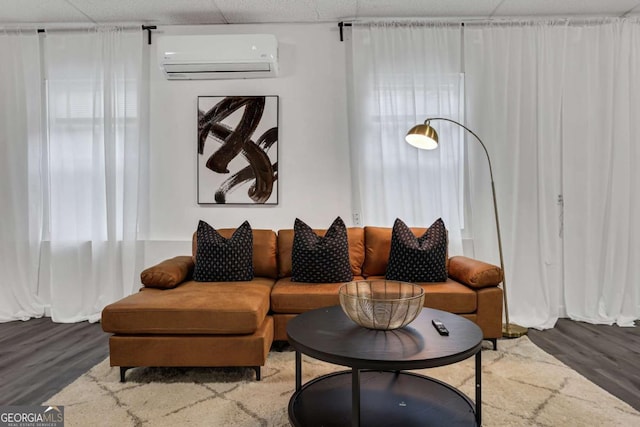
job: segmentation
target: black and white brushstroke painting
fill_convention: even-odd
[[[199,96],[198,104],[198,204],[278,204],[277,172],[278,162],[278,96]]]

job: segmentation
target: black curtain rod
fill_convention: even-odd
[[[352,23],[348,22],[340,21],[338,24],[340,36],[340,41],[342,42],[344,41],[343,32],[343,27],[348,26],[348,27],[352,26]]]
[[[598,25],[604,22],[620,20],[627,20],[640,23],[640,19],[633,15],[624,14],[620,16],[583,16],[579,17],[573,16],[524,17],[502,18],[477,18],[465,19],[461,18],[441,19],[428,19],[423,22],[428,23],[438,23],[459,26],[463,28],[469,26],[485,25],[489,24],[503,26],[513,26],[532,25],[540,23],[544,23],[574,25],[584,25],[591,26]],[[352,22],[341,21],[338,24],[340,36],[340,42],[344,41],[344,35],[343,31],[344,27],[349,27],[354,26]],[[401,18],[397,18],[397,22],[401,23],[405,21],[410,25],[413,21],[409,19]],[[381,19],[381,23],[387,20]],[[377,22],[376,19],[371,22]],[[421,22],[419,20],[414,22]]]
[[[350,22],[346,22],[342,21],[338,23],[338,24],[340,36],[340,41],[343,42],[344,40],[344,35],[343,31],[344,27],[350,27],[354,25]],[[464,22],[460,23],[455,23],[452,25],[461,25],[463,28],[464,26]]]
[[[142,25],[141,27],[143,31],[148,31],[148,44],[151,45],[152,43],[152,30],[156,30],[157,26],[154,25],[150,26]],[[38,28],[40,29],[37,29],[37,33],[44,33],[47,31],[46,30],[42,28]]]
[[[152,43],[152,30],[156,30],[157,28],[158,27],[154,25],[152,26],[148,26],[142,25],[142,30],[145,31],[145,29],[148,33],[148,45],[151,45]]]

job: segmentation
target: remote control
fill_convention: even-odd
[[[433,325],[436,329],[440,335],[447,336],[449,335],[449,332],[442,322],[436,319],[433,319],[432,322]]]

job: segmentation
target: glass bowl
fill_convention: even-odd
[[[407,325],[417,317],[424,305],[424,289],[418,285],[406,282],[380,279],[381,280],[368,280],[347,282],[339,288],[339,298],[342,309],[351,320],[363,327],[376,330],[391,330],[401,328]]]

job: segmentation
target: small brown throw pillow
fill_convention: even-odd
[[[178,256],[162,262],[146,269],[141,274],[141,282],[145,287],[163,289],[170,289],[175,287],[186,279],[193,267],[193,261],[191,256]]]
[[[444,222],[440,219],[436,220],[421,237],[416,237],[403,221],[396,219],[392,230],[391,248],[386,273],[386,279],[410,282],[443,282],[447,280],[446,258],[447,254],[447,234]]]
[[[347,282],[353,280],[353,275],[350,264],[348,243],[346,226],[341,218],[337,217],[323,236],[319,236],[307,224],[296,218],[294,225],[294,235],[292,251],[292,282],[328,283]]]
[[[196,232],[197,248],[194,272],[194,280],[204,282],[235,281],[250,281],[254,278],[253,261],[253,236],[250,224],[246,221],[234,231],[233,235],[227,240],[212,227],[204,221],[200,221]]]

